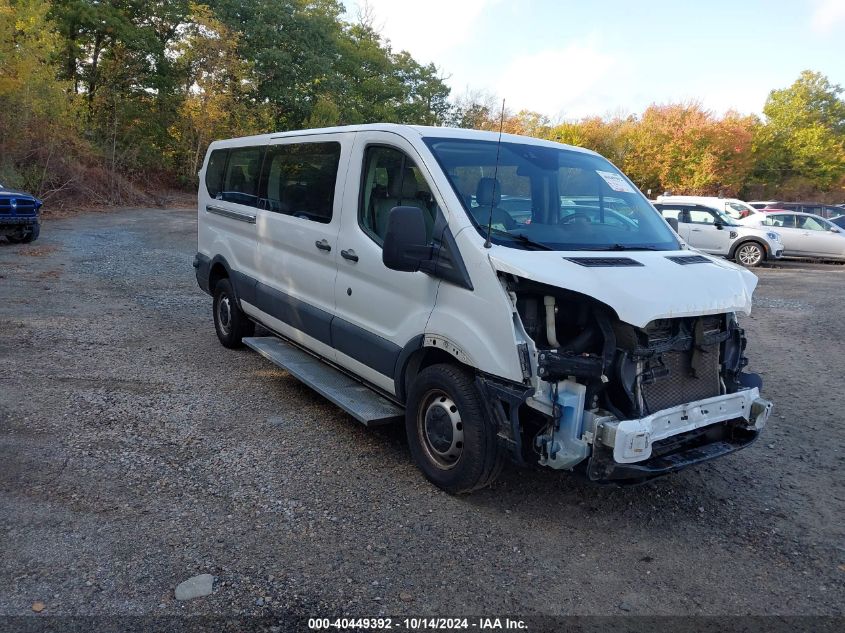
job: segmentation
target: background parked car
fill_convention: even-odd
[[[768,212],[771,209],[775,209],[812,214],[820,216],[827,219],[842,215],[842,208],[834,205],[812,202],[800,202],[770,201],[763,206],[758,209]]]
[[[776,201],[751,201],[747,203],[755,209],[759,210],[769,206],[775,204]]]
[[[740,221],[743,225],[763,229],[774,229],[781,237],[785,257],[805,257],[819,259],[845,260],[845,232],[838,226],[821,216],[797,212],[758,213]]]
[[[34,241],[40,235],[40,216],[39,211],[42,205],[42,201],[31,195],[26,193],[6,188],[0,183],[0,236],[5,235],[10,242],[17,243],[28,243]]]
[[[829,221],[841,229],[845,229],[845,215],[841,215],[832,219]]]
[[[784,251],[776,231],[757,227],[742,226],[722,212],[703,205],[682,202],[664,203],[655,201],[654,205],[666,219],[673,218],[678,221],[678,232],[684,240],[694,248],[711,254],[722,255],[748,267],[754,267],[769,259],[779,259]]]
[[[755,212],[755,208],[741,200],[733,198],[724,198],[712,196],[665,195],[656,197],[658,202],[672,203],[673,202],[683,202],[699,204],[719,211],[734,219],[739,219],[747,216]]]

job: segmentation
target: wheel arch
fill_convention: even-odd
[[[743,244],[754,243],[762,248],[764,261],[768,259],[770,254],[768,246],[762,239],[755,237],[745,237],[737,240],[737,242],[733,245],[729,254],[729,259],[735,259],[736,253]]]
[[[216,284],[221,280],[225,278],[232,279],[231,270],[226,260],[220,255],[216,255],[211,261],[209,268],[208,283],[209,293],[213,295]]]
[[[474,373],[475,369],[444,348],[424,345],[425,336],[421,334],[411,339],[403,348],[397,360],[394,375],[394,387],[396,396],[403,404],[406,400],[410,385],[419,373],[428,366],[441,363],[449,363],[466,369]]]

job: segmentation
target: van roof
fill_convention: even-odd
[[[423,138],[447,138],[495,141],[499,139],[499,132],[458,128],[396,124],[392,123],[374,123],[288,131],[228,139],[216,140],[214,144],[234,145],[242,141],[264,141],[281,138],[364,131],[381,131],[397,133],[404,136],[417,135]],[[501,135],[501,141],[560,148],[591,154],[597,153],[583,148],[531,137],[505,133]]]

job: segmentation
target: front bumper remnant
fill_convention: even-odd
[[[596,481],[610,481],[634,483],[677,471],[683,468],[744,448],[753,442],[767,422],[773,406],[771,402],[760,397],[756,387],[667,409],[638,420],[603,422],[596,428],[593,450],[588,467],[589,479]]]

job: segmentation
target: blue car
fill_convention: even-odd
[[[40,209],[43,203],[38,198],[26,193],[6,188],[0,183],[0,236],[5,236],[11,243],[29,243],[38,238],[40,231]]]

